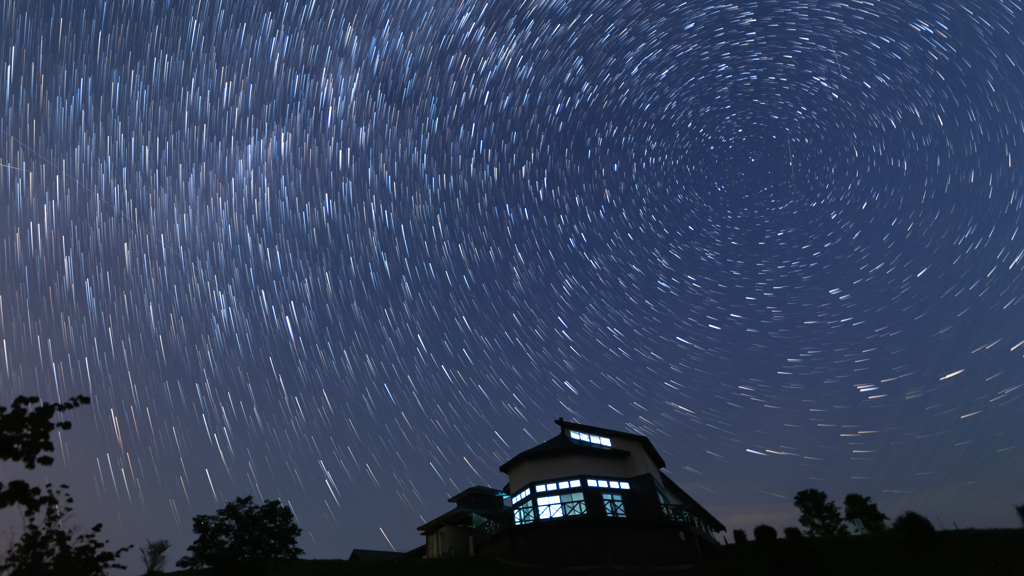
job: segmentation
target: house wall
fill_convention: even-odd
[[[451,525],[443,525],[437,531],[427,535],[427,543],[426,558],[461,557],[472,555],[471,539],[472,535],[472,529],[467,527]]]
[[[559,566],[631,565],[636,566],[657,566],[680,565],[697,559],[677,527],[618,519],[591,518],[584,519],[561,519],[549,522],[539,522],[524,526],[517,526],[477,546],[477,555],[496,557],[529,565]]]
[[[514,495],[529,483],[576,475],[604,476],[610,478],[629,478],[649,473],[657,479],[659,469],[647,453],[640,442],[621,438],[611,437],[612,448],[628,451],[630,456],[621,460],[578,455],[573,455],[533,460],[528,459],[508,471],[510,490]],[[570,428],[565,428],[562,433],[568,436]]]

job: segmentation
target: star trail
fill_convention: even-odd
[[[945,526],[1011,526],[1023,465],[1019,399],[1024,392],[1024,171],[1024,50],[1021,3],[1011,0],[956,2],[616,2],[599,0],[301,1],[0,0],[0,401],[25,393],[53,401],[84,393],[94,402],[71,413],[48,478],[69,482],[83,526],[104,521],[104,536],[120,545],[167,537],[175,561],[191,541],[191,519],[241,495],[283,500],[297,515],[308,557],[345,558],[351,548],[412,548],[422,543],[414,528],[449,508],[446,498],[476,483],[502,488],[501,462],[553,435],[557,416],[649,436],[668,462],[668,472],[730,528],[797,524],[791,496],[805,488],[870,495],[891,518],[910,508]]]

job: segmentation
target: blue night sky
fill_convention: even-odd
[[[649,436],[668,464],[666,472],[729,528],[796,525],[795,492],[816,487],[838,501],[851,491],[871,496],[890,518],[912,509],[944,527],[1012,527],[1024,493],[1024,426],[1020,425],[1024,379],[1024,41],[1024,7],[1015,0],[948,2],[797,2],[454,1],[0,0],[0,405],[23,393],[53,401],[84,393],[94,402],[69,414],[74,427],[57,438],[56,464],[29,477],[70,483],[81,527],[101,522],[113,546],[169,538],[173,563],[193,539],[190,520],[242,495],[284,500],[300,520],[307,557],[345,558],[353,547],[408,550],[423,543],[415,527],[451,508],[446,498],[472,485],[505,486],[498,465],[556,433],[555,417]],[[25,475],[5,464],[3,481]]]

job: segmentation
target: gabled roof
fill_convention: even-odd
[[[665,467],[665,462],[655,449],[647,437],[588,425],[565,421],[560,418],[554,422],[560,426],[560,433],[552,439],[520,453],[499,467],[500,471],[507,474],[509,470],[524,461],[559,457],[571,454],[575,454],[616,459],[624,459],[629,457],[629,451],[573,440],[564,432],[567,429],[610,438],[620,438],[638,442],[658,468]]]

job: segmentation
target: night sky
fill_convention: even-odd
[[[414,528],[451,508],[446,498],[472,485],[505,486],[500,463],[557,433],[556,417],[649,436],[677,482],[730,528],[797,525],[793,494],[805,488],[870,495],[890,518],[913,509],[945,528],[1013,526],[1024,495],[1024,302],[1024,7],[1014,0],[851,2],[404,1],[0,0],[0,404],[22,393],[54,401],[85,393],[94,403],[68,414],[75,427],[58,437],[57,464],[29,477],[70,483],[81,527],[100,522],[114,546],[167,538],[173,563],[193,540],[190,520],[242,495],[284,500],[298,516],[307,557],[345,558],[354,547],[407,550],[424,543]],[[3,466],[3,481],[26,476],[18,466]]]

